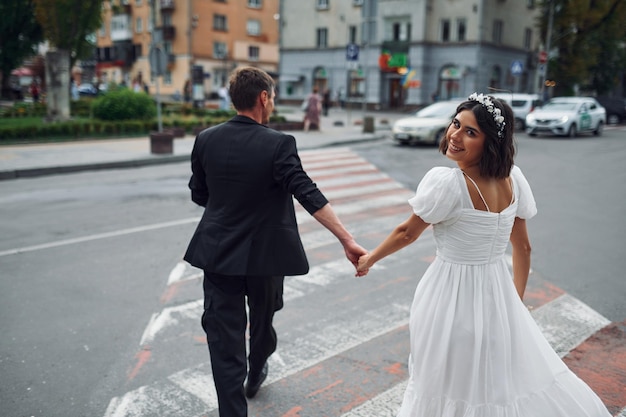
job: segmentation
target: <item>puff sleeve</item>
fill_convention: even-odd
[[[419,184],[416,191],[416,195],[408,200],[414,213],[427,223],[434,224],[457,217],[460,213],[461,207],[461,191],[454,169],[446,167],[436,167],[427,172]]]
[[[516,216],[523,219],[529,219],[535,216],[537,212],[536,204],[530,185],[519,167],[514,166],[511,171],[511,175],[513,180],[516,192],[516,197],[518,201],[518,206]]]

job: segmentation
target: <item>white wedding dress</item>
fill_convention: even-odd
[[[414,212],[433,226],[438,254],[417,286],[410,314],[410,334],[409,381],[398,417],[611,417],[606,408],[594,392],[565,365],[547,342],[517,293],[504,255],[515,218],[529,219],[537,213],[531,189],[519,168],[514,167],[511,173],[514,195],[511,205],[498,214],[474,209],[462,171],[457,168],[438,167],[429,171],[419,185],[415,196],[409,200]]]

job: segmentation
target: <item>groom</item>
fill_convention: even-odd
[[[192,177],[189,182],[192,201],[206,208],[183,259],[204,271],[204,309],[202,325],[207,337],[213,375],[218,397],[220,417],[247,417],[247,398],[255,397],[268,372],[267,358],[276,350],[277,336],[272,324],[274,313],[282,308],[283,281],[285,275],[302,275],[308,273],[308,264],[298,231],[292,196],[319,222],[338,238],[349,261],[356,265],[358,258],[366,252],[343,226],[325,197],[302,168],[294,137],[269,129],[266,125],[274,109],[275,86],[271,77],[260,69],[248,67],[235,70],[230,76],[229,93],[237,115],[227,122],[203,131],[197,136],[191,156]],[[249,371],[246,362],[246,297],[249,309],[250,334]]]

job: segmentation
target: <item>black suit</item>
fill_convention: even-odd
[[[300,275],[308,273],[308,264],[298,231],[292,196],[311,214],[326,205],[328,201],[302,168],[293,137],[270,129],[245,116],[237,116],[228,122],[201,132],[196,139],[191,157],[192,176],[189,183],[193,201],[206,208],[183,259],[204,271],[205,310],[202,322],[208,341],[220,408],[220,416],[235,417],[248,415],[243,389],[243,382],[246,376],[245,345],[246,318],[244,297],[247,296],[250,313],[251,343],[249,360],[251,373],[258,372],[276,347],[276,337],[272,324],[273,313],[282,307],[282,284],[284,275]]]

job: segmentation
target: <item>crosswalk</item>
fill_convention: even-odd
[[[355,278],[352,265],[347,262],[335,238],[298,206],[296,214],[303,241],[311,264],[310,273],[304,276],[287,277],[285,281],[285,308],[277,314],[275,322],[279,337],[278,351],[269,359],[270,374],[257,398],[249,402],[250,415],[257,417],[282,416],[393,417],[399,406],[406,383],[407,371],[409,310],[415,285],[433,257],[435,244],[430,229],[411,246],[385,259],[366,278]],[[186,348],[179,335],[193,333],[196,346],[203,343],[200,322],[202,311],[202,272],[181,261],[163,279],[167,282],[162,309],[146,319],[146,328],[138,340],[138,363],[129,373],[128,390],[110,400],[103,417],[160,416],[217,416],[217,399],[212,379],[208,351],[204,361],[161,376],[139,386],[133,386],[133,377],[149,370],[151,352],[175,339],[183,353]],[[345,225],[363,246],[371,247],[411,213],[406,202],[415,190],[408,190],[349,148],[333,148],[300,152],[304,167],[328,198]],[[561,357],[565,357],[590,337],[611,325],[609,321],[580,301],[531,277],[527,301],[533,309],[532,313],[551,344]],[[614,415],[626,415],[624,404],[617,404],[612,411]]]

